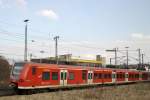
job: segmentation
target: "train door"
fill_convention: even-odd
[[[60,85],[64,86],[67,85],[67,70],[60,70]]]
[[[125,81],[128,82],[128,76],[129,78],[128,73],[129,72],[126,72],[125,75]]]
[[[116,72],[112,72],[112,82],[115,83],[116,81]]]
[[[93,71],[88,71],[88,84],[92,84],[93,80]]]

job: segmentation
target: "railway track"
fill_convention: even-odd
[[[13,89],[7,88],[0,88],[0,97],[5,96],[9,96],[16,95],[15,91]]]
[[[103,84],[94,86],[82,87],[67,88],[59,89],[53,89],[47,90],[49,89],[42,89],[36,90],[36,92],[29,93],[32,94],[42,93],[51,92],[56,92],[61,90],[62,91],[77,90],[82,89],[97,88],[104,88],[102,89],[106,88],[109,89],[107,88],[111,88],[115,86],[115,87],[118,86],[127,85],[138,84],[140,83],[138,83],[132,82],[134,83],[130,83],[126,84],[128,83],[124,84],[110,84],[112,85],[108,84]],[[0,97],[7,96],[11,96],[18,95],[13,89],[6,87],[8,88],[0,88]]]

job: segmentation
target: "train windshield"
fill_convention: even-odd
[[[19,80],[19,74],[20,76],[21,70],[22,70],[25,63],[21,62],[17,63],[15,63],[12,69],[11,74],[12,78],[17,80],[18,78]]]

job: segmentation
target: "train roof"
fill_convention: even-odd
[[[59,68],[57,69],[64,68],[76,69],[80,69],[84,70],[85,68],[85,70],[89,69],[93,69],[98,70],[100,69],[108,71],[106,70],[110,71],[108,70],[119,72],[127,72],[125,71],[134,72],[148,72],[146,71],[142,71],[130,69],[120,69],[108,68],[94,67],[79,66],[71,65],[63,65],[51,64],[43,63],[29,62],[17,62],[15,63],[20,63],[32,65],[36,67],[36,66],[47,67],[52,66],[52,68],[57,68],[55,69]]]

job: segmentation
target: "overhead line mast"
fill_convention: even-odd
[[[111,50],[105,50],[108,52],[115,52],[115,65],[117,65],[117,54],[118,48],[115,48]]]
[[[139,47],[138,51],[139,59],[139,67],[141,67],[141,49]]]
[[[54,38],[55,42],[55,54],[56,64],[58,64],[58,42],[59,36],[55,36]]]

